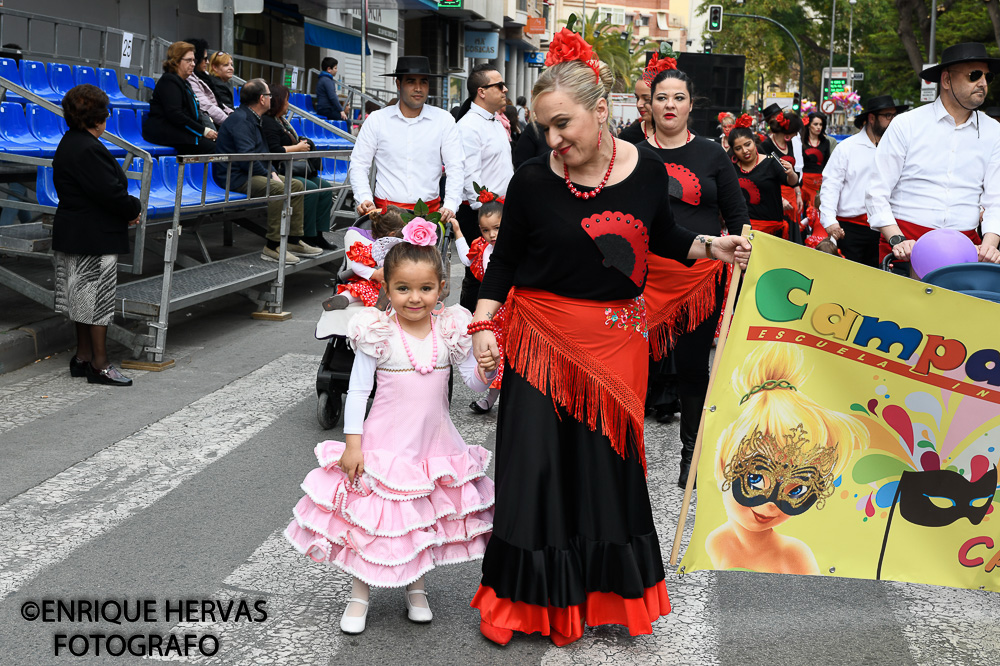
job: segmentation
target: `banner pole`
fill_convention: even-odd
[[[697,475],[697,471],[701,452],[707,409],[715,379],[729,331],[736,296],[739,286],[742,270],[738,263],[733,264],[733,273],[723,314],[720,336],[717,344],[706,394],[705,402],[701,414],[696,442],[675,535],[671,552],[670,565],[676,566],[682,536]],[[749,238],[752,231],[750,225],[744,225],[741,236]]]

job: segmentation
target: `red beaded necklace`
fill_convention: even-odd
[[[589,199],[595,197],[602,191],[608,180],[611,174],[615,160],[616,154],[616,140],[611,136],[612,146],[612,155],[608,169],[600,183],[596,188],[588,192],[581,192],[575,188],[571,180],[568,166],[564,161],[564,176],[566,184],[570,191],[576,198],[583,199]]]
[[[693,137],[691,132],[687,129],[687,134],[685,144],[690,143]],[[656,144],[660,149],[665,149],[659,142],[657,137],[655,131],[654,132],[653,137]]]

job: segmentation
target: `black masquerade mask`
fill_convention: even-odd
[[[816,503],[821,510],[834,491],[833,471],[838,459],[837,450],[831,447],[811,447],[806,432],[801,423],[782,436],[783,442],[779,443],[773,435],[766,435],[755,428],[753,433],[743,438],[731,461],[725,466],[723,492],[732,489],[734,499],[741,505],[750,508],[773,502],[783,513],[792,516],[802,514]]]
[[[998,472],[995,466],[975,482],[967,480],[963,475],[951,470],[935,470],[916,472],[906,471],[902,473],[898,488],[899,514],[909,522],[926,527],[939,527],[948,525],[962,518],[966,518],[974,525],[980,524],[987,513],[997,487]]]

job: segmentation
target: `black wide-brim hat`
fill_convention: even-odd
[[[429,59],[424,56],[400,56],[397,60],[395,71],[381,75],[384,76],[401,77],[405,75],[416,75],[432,77],[444,77],[444,74],[437,74],[430,71]]]
[[[910,109],[908,105],[897,105],[892,97],[887,95],[882,95],[870,98],[865,101],[862,109],[854,119],[854,123],[857,128],[863,127],[869,113],[875,113],[890,108],[894,108],[898,114]]]
[[[943,71],[949,66],[965,62],[985,62],[993,74],[1000,73],[1000,59],[989,57],[984,44],[976,42],[969,42],[951,46],[945,49],[942,54],[942,62],[922,71],[920,75],[923,80],[939,83]]]
[[[762,114],[765,120],[768,120],[772,117],[783,111],[783,107],[776,103],[772,103],[763,110]]]

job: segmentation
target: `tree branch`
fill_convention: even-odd
[[[923,61],[921,51],[914,32],[913,17],[915,5],[923,5],[922,0],[895,0],[895,4],[899,14],[899,19],[896,31],[907,54],[907,57],[914,72],[919,74],[922,69]]]
[[[987,10],[991,20],[993,28],[995,40],[1000,47],[1000,0],[987,0]]]

